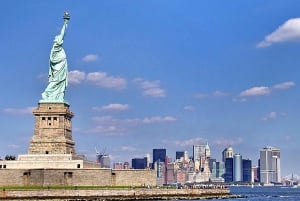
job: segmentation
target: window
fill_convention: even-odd
[[[44,152],[47,154],[49,154],[49,151]]]
[[[72,178],[73,173],[71,172],[64,172],[64,177],[67,178]]]
[[[30,172],[24,172],[23,175],[26,176],[30,176]]]
[[[80,164],[77,164],[77,168],[80,168]]]

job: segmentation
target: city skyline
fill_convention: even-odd
[[[281,152],[281,175],[300,174],[300,170],[295,162],[300,160],[299,152],[300,130],[299,94],[300,68],[299,50],[300,46],[300,2],[295,0],[264,2],[258,0],[226,2],[218,1],[191,1],[187,3],[179,0],[165,1],[103,1],[89,0],[84,2],[54,1],[16,1],[2,2],[3,9],[0,20],[2,28],[0,34],[2,41],[0,49],[2,71],[0,78],[2,89],[0,105],[0,118],[1,130],[0,155],[3,159],[6,154],[13,155],[27,153],[29,142],[33,134],[34,120],[32,109],[36,107],[47,84],[47,78],[50,49],[55,35],[62,25],[62,18],[64,11],[69,11],[71,16],[64,42],[64,48],[67,54],[69,73],[69,85],[66,92],[66,98],[74,115],[72,122],[76,152],[96,161],[95,147],[100,150],[105,149],[111,157],[111,162],[128,161],[132,158],[144,156],[155,148],[166,148],[170,157],[175,160],[175,152],[187,150],[191,157],[193,145],[209,143],[212,157],[221,162],[223,150],[230,145],[245,158],[250,158],[255,165],[259,157],[259,150],[268,146],[279,148]]]

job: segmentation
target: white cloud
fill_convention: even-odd
[[[143,119],[142,122],[146,124],[158,123],[167,122],[171,122],[176,121],[176,118],[169,116],[162,117],[158,116],[154,117],[148,117]]]
[[[195,98],[202,99],[210,97],[222,97],[230,95],[229,93],[222,92],[218,90],[216,91],[215,91],[211,93],[198,93],[194,96],[197,97]]]
[[[164,90],[160,88],[152,88],[144,90],[143,94],[146,96],[157,97],[165,97],[165,90]]]
[[[100,58],[98,55],[94,54],[90,54],[85,56],[84,56],[82,60],[85,62],[93,62],[99,60]]]
[[[240,136],[239,138],[233,139],[226,139],[222,138],[214,140],[213,140],[212,144],[215,145],[220,145],[224,146],[235,145],[240,144],[244,141],[243,140]]]
[[[300,18],[292,18],[294,19],[290,19],[280,26],[273,32],[265,37],[264,40],[257,44],[258,49],[259,48],[271,46],[272,44],[282,42],[299,40],[300,38]]]
[[[105,88],[110,88],[119,90],[122,89],[126,88],[127,84],[127,83],[126,79],[119,77],[115,77],[107,75],[107,73],[103,72],[95,72],[91,73],[88,73],[86,79],[92,83],[100,87]]]
[[[240,96],[256,96],[267,95],[271,93],[271,91],[269,87],[261,86],[259,87],[253,87],[249,89],[245,90],[240,93]]]
[[[217,97],[221,97],[230,95],[227,93],[223,92],[216,90],[218,91],[213,92],[212,95],[212,96]]]
[[[129,119],[121,119],[115,118],[111,116],[102,116],[100,117],[94,117],[93,119],[97,124],[98,125],[94,128],[89,130],[88,132],[97,133],[107,135],[122,135],[126,134],[130,132],[129,129],[133,127],[147,124],[162,123],[166,123],[176,121],[176,118],[169,116],[162,117],[158,116],[154,117],[146,117],[142,119],[137,118]]]
[[[127,104],[112,103],[101,107],[100,108],[96,107],[92,108],[95,110],[102,111],[124,111],[129,109],[129,105]]]
[[[184,140],[180,140],[174,141],[174,144],[177,146],[183,147],[187,147],[199,144],[206,144],[207,142],[207,140],[203,138],[197,137],[198,138],[193,138]]]
[[[70,71],[68,74],[68,82],[71,84],[79,84],[83,81],[85,80],[85,73],[77,70],[73,70],[75,71]]]
[[[138,149],[134,147],[130,146],[123,146],[115,148],[114,147],[113,151],[117,151],[120,152],[118,151],[125,152],[123,151],[128,152],[134,152],[138,151]]]
[[[152,81],[148,81],[141,78],[137,78],[132,81],[137,84],[138,84],[141,89],[142,87],[143,93],[143,95],[153,97],[165,97],[166,95],[166,91],[160,87],[160,81],[158,80]]]
[[[270,113],[263,117],[262,120],[265,121],[277,118],[278,115],[277,112],[270,112]]]
[[[124,135],[127,131],[122,128],[115,125],[106,125],[108,126],[102,125],[98,125],[100,126],[96,126],[96,127],[89,130],[87,131],[90,133],[96,133],[101,134],[107,136],[119,136]]]
[[[25,108],[7,108],[3,109],[4,112],[12,115],[23,115],[32,114],[33,109],[35,109],[35,107],[29,107]]]
[[[114,118],[111,116],[104,116],[100,117],[94,117],[93,120],[103,125],[110,124],[116,124],[120,125],[122,124],[133,125],[150,124],[154,123],[171,122],[176,121],[176,118],[171,116],[167,116],[163,117],[159,116],[150,117],[146,117],[142,119],[137,118],[131,119],[120,119]]]
[[[158,88],[160,85],[160,81],[156,80],[155,81],[151,81],[141,80],[141,87],[144,89],[154,88]]]
[[[259,96],[268,95],[272,93],[272,90],[276,89],[277,90],[285,90],[290,88],[296,85],[295,83],[291,81],[286,81],[288,82],[284,82],[277,84],[276,84],[272,87],[262,86],[254,87],[247,89],[243,91],[239,94],[240,97],[255,96]],[[232,100],[236,102],[243,102],[247,100],[245,99],[241,100],[240,98],[236,98]]]
[[[283,90],[288,89],[296,85],[294,82],[290,81],[286,82],[285,82],[274,85],[273,88],[276,89]]]

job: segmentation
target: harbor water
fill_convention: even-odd
[[[245,196],[244,198],[225,199],[227,200],[225,201],[235,201],[239,200],[248,201],[300,201],[300,187],[296,188],[290,187],[263,187],[259,186],[249,187],[243,187],[239,186],[237,187],[230,187],[230,190],[232,194],[237,194]],[[220,200],[218,199],[210,199],[210,201],[215,200]]]

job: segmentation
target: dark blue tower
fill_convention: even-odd
[[[247,159],[243,159],[243,182],[251,182],[251,176],[252,168],[252,164],[251,160]]]
[[[145,169],[147,166],[147,158],[145,157],[143,158],[133,158],[132,161],[132,168],[135,169]]]
[[[159,161],[160,162],[165,162],[166,160],[166,149],[153,149],[153,160],[152,167],[154,170],[154,164]]]
[[[224,178],[225,182],[233,182],[233,158],[226,158],[225,161],[225,173]]]

